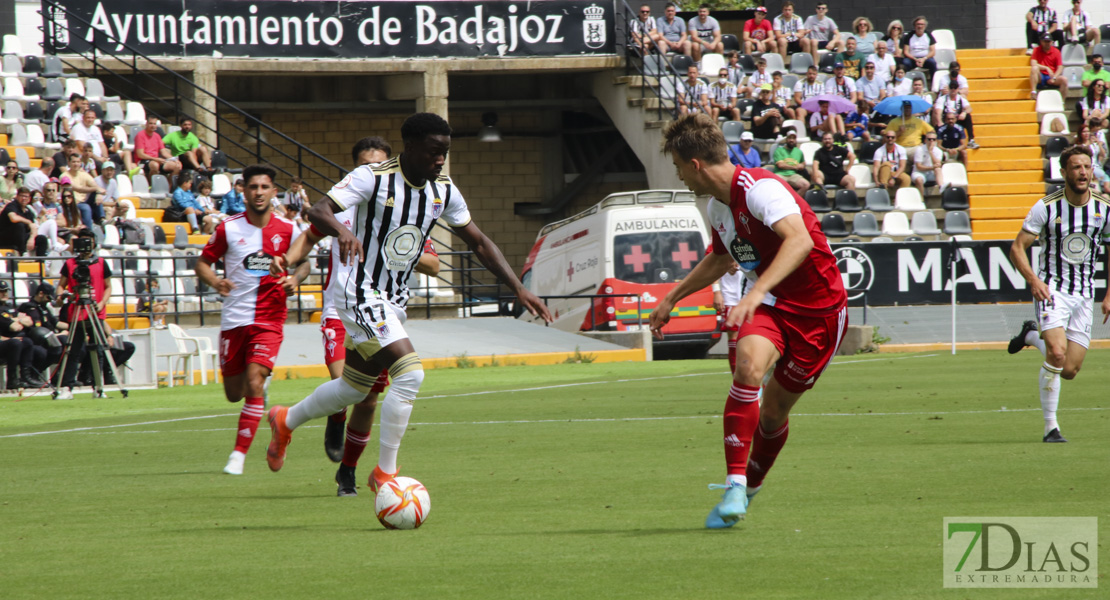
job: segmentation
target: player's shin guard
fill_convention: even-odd
[[[254,438],[264,411],[264,399],[260,397],[247,397],[242,408],[238,423],[238,431],[234,450],[246,454],[248,451]]]
[[[729,483],[745,478],[742,482],[746,484],[747,465],[753,437],[759,421],[758,387],[741,385],[734,382],[725,405],[724,418],[724,447]]]
[[[1059,401],[1060,385],[1061,380],[1060,375],[1062,368],[1050,365],[1046,362],[1041,366],[1039,379],[1040,387],[1040,398],[1045,424],[1045,435],[1059,426],[1056,420],[1056,413]]]
[[[370,388],[366,386],[361,391],[348,382],[346,370],[343,378],[329,381],[321,385],[302,401],[289,408],[286,418],[286,425],[291,431],[309,420],[334,414],[344,407],[358,402],[364,399]]]
[[[424,378],[424,373],[418,357],[415,353],[411,353],[396,361],[390,368],[391,385],[384,397],[381,406],[380,433],[380,452],[378,466],[384,473],[397,473],[397,454],[411,415],[414,401]]]
[[[747,469],[748,485],[749,489],[759,487],[762,483],[764,478],[774,463],[779,453],[785,444],[787,439],[789,430],[787,421],[778,430],[769,433],[765,431],[761,423],[757,428],[753,441]]]

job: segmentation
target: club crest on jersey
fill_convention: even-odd
[[[751,233],[749,225],[749,220],[746,214],[742,213],[737,213],[736,219],[744,228],[749,235]]]
[[[753,271],[760,265],[761,259],[758,250],[748,241],[739,237],[732,239],[729,249],[730,254],[740,267],[746,271]]]
[[[279,250],[282,239],[279,234],[276,234],[271,237],[271,241],[273,245],[275,253]]]
[[[261,278],[269,274],[271,265],[274,257],[261,250],[248,255],[244,259],[243,265],[245,269],[250,275]]]
[[[440,198],[434,198],[431,212],[432,218],[437,219],[441,216],[444,207],[443,202]]]
[[[387,324],[383,321],[376,324],[373,327],[377,335],[377,337],[382,338],[388,337],[389,332],[389,328]]]

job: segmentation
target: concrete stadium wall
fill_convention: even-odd
[[[986,26],[987,48],[1007,48],[1022,47],[1026,44],[1025,33],[1025,15],[1037,3],[1032,0],[986,0]],[[1087,11],[1096,25],[1110,22],[1110,3],[1105,0],[1086,0],[1083,4],[1083,9]],[[1058,19],[1066,19],[1065,13],[1071,10],[1071,1],[1053,0],[1048,5],[1057,11]]]

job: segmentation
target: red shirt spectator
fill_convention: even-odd
[[[771,22],[764,17],[757,26],[755,19],[750,19],[745,22],[743,29],[748,35],[750,39],[762,41],[768,39],[773,39],[773,31]]]
[[[1047,52],[1044,50],[1043,45],[1038,45],[1033,51],[1031,57],[1034,60],[1040,65],[1047,68],[1049,73],[1055,73],[1062,63],[1062,56],[1060,51],[1054,46],[1050,46]]]
[[[156,132],[148,133],[145,129],[136,134],[134,143],[136,149],[141,149],[148,157],[161,158],[161,151],[164,147],[161,136]]]

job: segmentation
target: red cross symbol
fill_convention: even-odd
[[[573,275],[575,271],[573,262],[572,260],[569,264],[568,271],[567,269],[568,280],[572,281]]]
[[[631,253],[624,257],[624,265],[631,265],[636,273],[644,272],[645,265],[651,262],[650,255],[643,252],[641,245],[635,245],[631,246]]]
[[[683,269],[690,269],[694,263],[698,261],[698,256],[696,252],[690,249],[687,242],[680,242],[678,250],[672,252],[672,260],[681,264]]]

